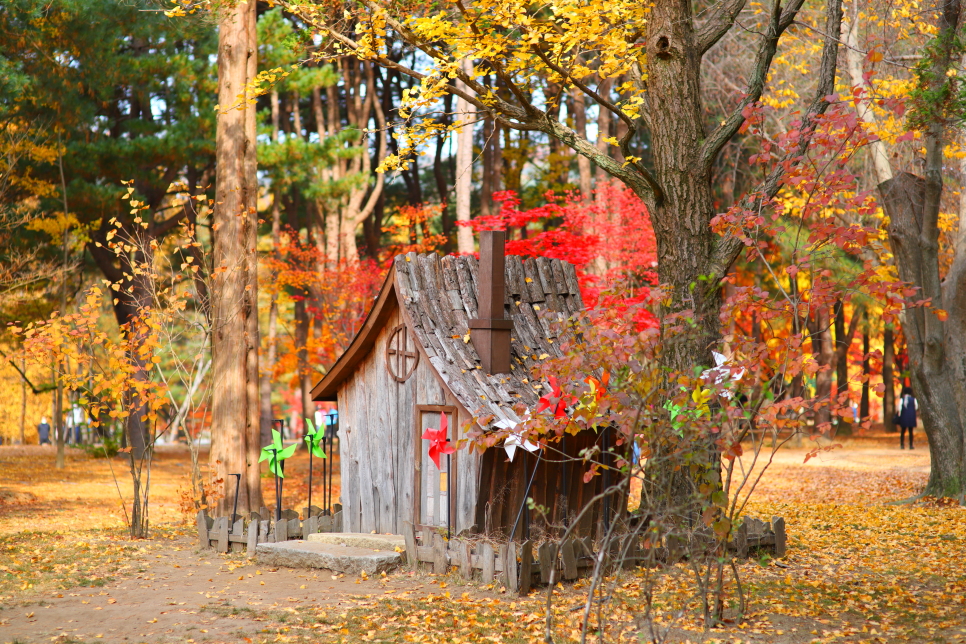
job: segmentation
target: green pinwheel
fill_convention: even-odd
[[[325,436],[324,430],[317,429],[311,419],[307,417],[305,418],[307,430],[304,439],[309,449],[310,463],[308,490],[308,516],[311,516],[312,502],[312,486],[313,464],[313,455],[322,458],[327,458],[322,446]],[[323,481],[325,478],[325,469],[323,469]]]
[[[320,428],[316,428],[311,419],[305,418],[306,423],[308,430],[304,438],[311,455],[321,458],[327,458],[322,446],[325,434]]]
[[[281,461],[285,460],[293,455],[297,448],[297,443],[285,448],[283,445],[281,435],[278,430],[272,429],[273,443],[263,448],[258,462],[269,460],[269,470],[277,477],[284,478],[284,474],[280,465]]]

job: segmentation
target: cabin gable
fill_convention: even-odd
[[[385,303],[384,316],[380,326],[372,328],[373,342],[338,386],[337,397],[340,419],[340,430],[343,523],[345,531],[402,534],[404,521],[417,522],[416,481],[422,474],[417,456],[422,445],[421,434],[425,428],[416,423],[438,427],[439,413],[419,411],[420,407],[446,406],[457,410],[451,421],[456,439],[461,436],[463,426],[470,418],[436,373],[394,298]],[[453,513],[459,529],[470,527],[475,521],[475,506],[479,473],[479,455],[460,449],[455,456],[455,499],[460,508]],[[397,352],[402,333],[393,333],[401,327],[405,332],[408,350],[418,353],[419,357],[413,369],[398,369]],[[413,358],[404,356],[411,365]]]

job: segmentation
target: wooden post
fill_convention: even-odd
[[[481,575],[483,583],[488,584],[493,582],[495,574],[495,558],[496,554],[491,544],[485,543],[479,548],[480,552],[482,575]]]
[[[532,541],[528,540],[522,544],[520,551],[521,560],[520,565],[519,582],[517,591],[520,596],[525,596],[529,593],[532,583],[532,566],[533,560],[532,545]]]
[[[257,546],[258,542],[259,522],[258,520],[251,520],[248,525],[247,540],[247,556],[250,558],[255,556]]]
[[[541,583],[546,584],[550,583],[550,579],[552,567],[556,563],[555,559],[555,549],[550,542],[544,542],[538,549],[538,561],[540,569]]]
[[[472,557],[471,546],[469,542],[465,540],[457,540],[456,542],[458,551],[460,555],[461,573],[464,579],[468,581],[472,579],[473,575]]]
[[[519,581],[517,555],[517,547],[515,543],[511,542],[505,546],[504,574],[509,590],[514,593],[518,592],[519,586]]]
[[[563,575],[565,580],[574,580],[578,578],[578,569],[575,548],[576,544],[574,538],[569,538],[561,544],[561,553],[563,564]]]
[[[403,526],[403,534],[405,542],[406,552],[406,557],[407,565],[414,571],[418,569],[418,555],[417,546],[414,529],[411,521],[404,521]]]
[[[742,559],[747,558],[749,549],[748,544],[748,525],[747,521],[743,521],[736,532],[735,537],[735,548],[737,552],[737,556]]]
[[[787,542],[787,538],[785,526],[785,520],[781,517],[772,517],[772,528],[775,534],[775,554],[776,558],[782,558],[786,555]]]
[[[596,556],[593,547],[593,542],[592,537],[588,536],[578,541],[580,547],[579,551],[576,551],[577,556],[587,556],[593,558]]]
[[[234,523],[230,533],[234,536],[239,536],[244,535],[244,519],[239,516],[241,515],[234,515],[237,519]],[[234,552],[240,552],[243,548],[242,543],[235,541],[231,542],[230,549]]]
[[[210,545],[208,533],[207,513],[203,509],[198,511],[197,520],[197,524],[199,539],[199,543],[200,547],[207,549]]]
[[[441,535],[437,533],[433,535],[434,570],[432,571],[436,574],[444,574],[448,571],[447,550],[446,543]]]
[[[307,540],[309,535],[318,532],[318,521],[319,517],[315,515],[311,515],[310,517],[306,519],[303,523],[303,532],[302,536],[303,540]]]
[[[227,553],[229,550],[229,522],[228,517],[219,517],[216,532],[217,532],[218,544],[217,548],[218,552]]]

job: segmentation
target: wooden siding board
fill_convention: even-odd
[[[376,518],[378,510],[374,494],[375,490],[373,478],[372,459],[369,448],[369,428],[368,408],[366,403],[367,389],[372,386],[377,386],[370,379],[373,373],[370,361],[364,361],[356,371],[354,382],[357,416],[357,422],[354,431],[356,435],[355,445],[357,449],[356,456],[359,468],[359,486],[361,502],[361,515],[360,532],[370,532],[378,529]]]

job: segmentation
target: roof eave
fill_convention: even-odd
[[[378,333],[392,312],[394,306],[398,305],[395,287],[395,268],[391,267],[377,299],[368,313],[364,322],[347,349],[312,390],[311,394],[313,401],[336,401],[339,386],[354,370],[357,364],[364,358],[375,343]]]

